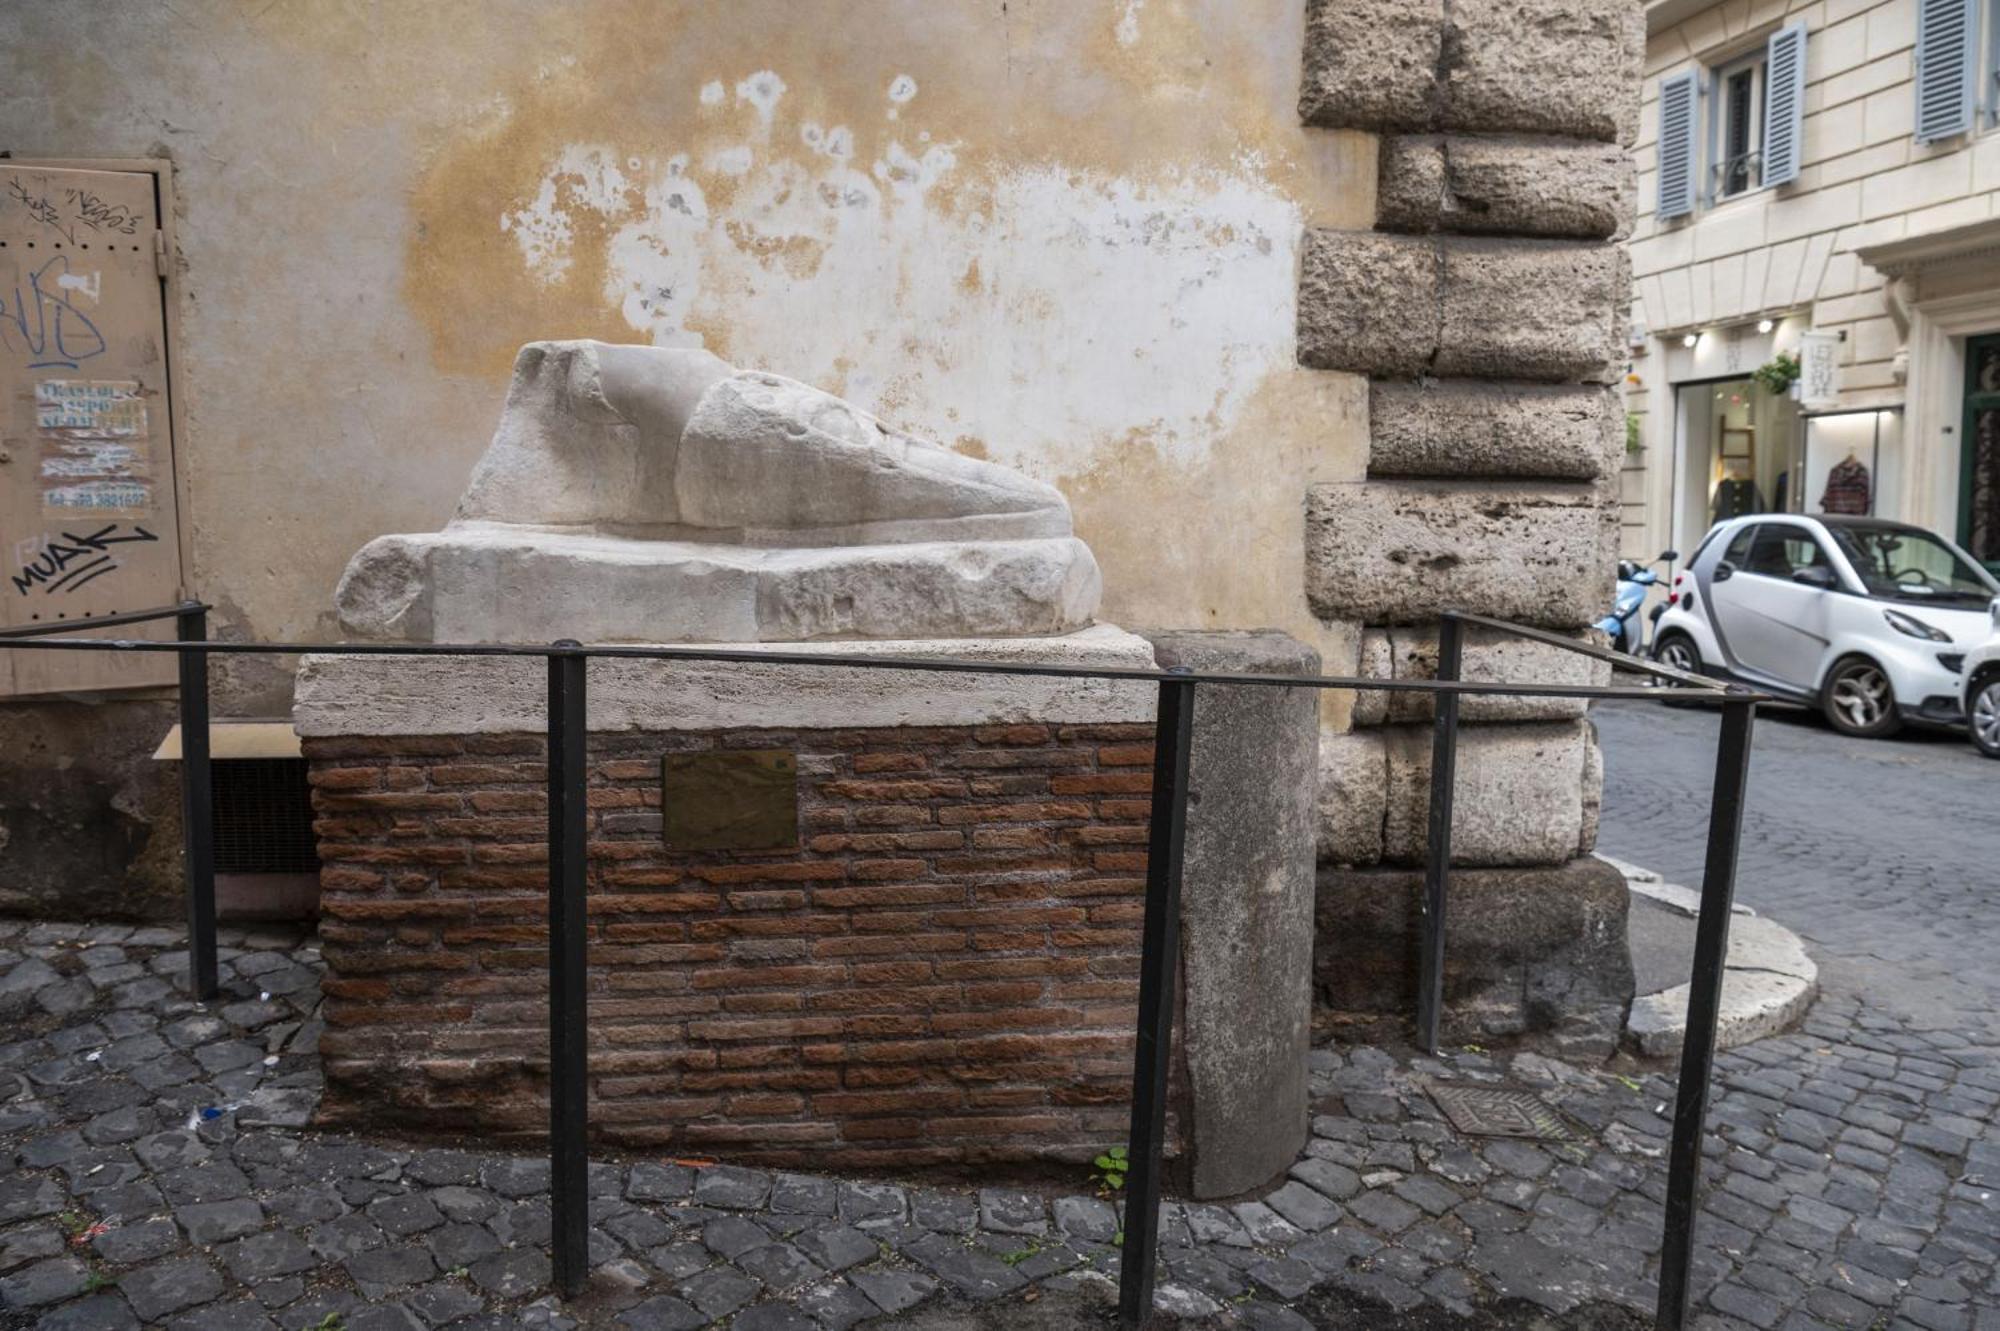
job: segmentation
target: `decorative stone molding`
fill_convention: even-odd
[[[1619,145],[1546,138],[1492,138],[1465,136],[1399,136],[1384,138],[1378,158],[1378,226],[1389,231],[1494,234],[1606,240],[1629,231],[1634,211],[1634,183],[1629,156]]]
[[[1545,627],[1571,629],[1592,623],[1609,603],[1615,554],[1616,509],[1605,506],[1595,487],[1576,485],[1373,481],[1314,486],[1307,497],[1308,597],[1319,614],[1377,624],[1414,624],[1434,619],[1446,609],[1461,609]]]
[[[1375,382],[1370,389],[1371,448],[1368,467],[1370,477],[1526,477],[1595,480],[1617,470],[1623,446],[1622,412],[1616,394],[1594,386],[1548,386],[1514,383],[1426,382]]]
[[[1639,80],[1644,34],[1640,6],[1627,0],[1451,0],[1312,0],[1308,7],[1301,114],[1308,125],[1388,131],[1459,130],[1558,134],[1613,143],[1629,143],[1636,134]]]
[[[1612,381],[1621,353],[1616,317],[1629,298],[1629,264],[1619,246],[1554,241],[1402,236],[1344,231],[1309,231],[1302,258],[1298,313],[1300,360],[1308,366],[1391,377],[1427,374],[1550,381]]]

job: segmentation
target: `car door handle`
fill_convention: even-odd
[[[1733,565],[1724,561],[1717,564],[1711,574],[1711,581],[1720,582],[1729,580],[1736,571]]]

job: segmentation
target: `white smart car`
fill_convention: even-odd
[[[1969,738],[1986,757],[2000,759],[2000,598],[1995,598],[1990,607],[1991,626],[1986,640],[1967,654],[1964,675],[1965,684],[1964,707]]]
[[[1988,609],[2000,586],[1960,548],[1923,528],[1870,518],[1770,514],[1731,519],[1714,526],[1674,582],[1654,636],[1654,655],[1663,663],[1745,683],[1777,696],[1820,707],[1836,729],[1854,735],[1883,736],[1911,721],[1956,725],[1963,719],[1962,678],[1967,652],[1985,640],[1991,628]]]

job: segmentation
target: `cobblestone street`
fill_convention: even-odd
[[[569,1306],[547,1297],[547,1167],[542,1159],[318,1134],[306,1126],[318,1097],[316,949],[309,937],[229,934],[222,1001],[198,1009],[179,995],[184,959],[170,930],[0,923],[0,1154],[0,1323],[68,1328],[393,1328],[597,1325],[635,1328],[1070,1325],[1100,1317],[1116,1286],[1115,1210],[1092,1196],[909,1187],[655,1160],[594,1166],[591,1293]],[[1745,839],[1742,899],[1802,932],[1822,960],[1825,993],[1802,1030],[1721,1056],[1711,1125],[1719,1132],[1699,1256],[1704,1327],[2000,1329],[2000,1044],[1990,1012],[1997,977],[1979,953],[1998,935],[1990,853],[1992,769],[1960,742],[1849,742],[1805,721],[1762,721]],[[1286,1183],[1258,1201],[1168,1208],[1160,1304],[1188,1324],[1284,1328],[1429,1314],[1479,1325],[1636,1326],[1653,1301],[1671,1067],[1626,1064],[1602,1070],[1462,1049],[1436,1062],[1389,1050],[1336,1046],[1315,1054],[1313,1138]],[[1622,707],[1600,711],[1606,754],[1605,851],[1697,882],[1714,720],[1702,714]],[[1567,1143],[1457,1136],[1424,1090],[1431,1079],[1526,1085],[1562,1108],[1575,1131]]]

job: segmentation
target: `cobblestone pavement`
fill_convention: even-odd
[[[633,1327],[1062,1326],[1099,1320],[1116,1284],[1115,1211],[1093,1196],[905,1187],[658,1160],[593,1165],[592,1291],[566,1306],[547,1295],[547,1164],[536,1158],[315,1134],[317,954],[309,938],[228,935],[224,1000],[198,1008],[178,995],[185,959],[171,930],[0,924],[0,1326],[201,1328]],[[1828,993],[1801,1031],[1722,1056],[1698,1278],[1706,1328],[1911,1327],[2000,1331],[2000,1046],[1977,996],[1994,974],[1949,964],[1975,951],[1979,892],[1973,838],[1941,823],[1913,828],[1907,846],[1868,850],[1862,818],[1913,819],[1928,805],[1897,782],[1930,781],[1944,747],[1835,760],[1836,736],[1775,722],[1761,732],[1743,894],[1802,930],[1829,958]],[[1654,1296],[1671,1068],[1580,1068],[1536,1057],[1460,1050],[1441,1060],[1339,1045],[1314,1054],[1314,1136],[1286,1182],[1257,1201],[1168,1208],[1160,1302],[1188,1324],[1266,1328],[1445,1323],[1637,1327]],[[1683,859],[1700,857],[1706,716],[1606,711],[1606,849],[1694,881]],[[1557,1144],[1460,1137],[1445,1125],[1424,1089],[1432,1079],[1534,1088],[1568,1115],[1575,1139]],[[1894,934],[1907,926],[1932,942],[1940,966],[1919,985],[1877,990],[1911,955]],[[1957,922],[1940,930],[1924,910],[1934,896]],[[1834,770],[1859,774],[1849,796],[1827,779]],[[1903,864],[1938,866],[1934,884]]]

